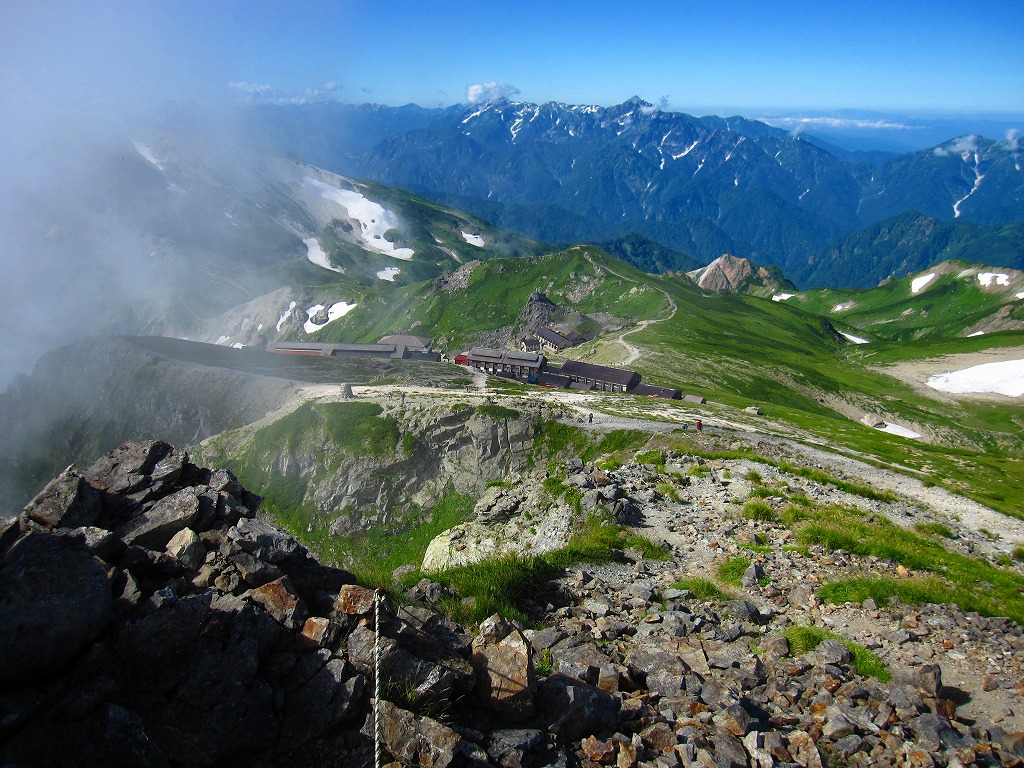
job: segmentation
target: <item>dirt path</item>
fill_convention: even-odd
[[[626,357],[619,363],[623,365],[629,365],[639,358],[642,354],[639,348],[625,340],[625,336],[634,334],[645,329],[651,324],[663,322],[671,319],[676,314],[677,304],[667,291],[660,289],[669,305],[669,313],[666,317],[650,319],[640,321],[631,329],[621,332],[615,340],[626,350]],[[605,266],[598,266],[589,254],[584,251],[584,256],[594,267],[602,269],[625,281],[635,283],[636,281]]]
[[[787,434],[787,429],[759,429],[747,424],[708,414],[706,410],[676,406],[659,418],[623,416],[602,412],[603,397],[590,393],[538,389],[518,396],[521,400],[540,401],[565,408],[575,413],[572,422],[581,428],[600,432],[623,429],[654,433],[663,433],[685,428],[693,429],[694,422],[700,418],[706,426],[707,439],[724,436],[734,441],[755,445],[766,443],[776,446],[788,454],[804,458],[805,463],[841,473],[859,483],[883,491],[891,491],[910,502],[931,511],[972,531],[987,530],[996,536],[996,542],[982,542],[983,548],[1009,551],[1018,542],[1024,542],[1024,520],[1008,517],[981,504],[937,486],[928,487],[919,479],[892,469],[881,468],[860,459],[809,444],[796,433]],[[356,398],[375,400],[384,404],[395,401],[404,394],[412,398],[426,398],[446,402],[467,397],[474,400],[487,395],[485,374],[474,374],[472,388],[462,393],[427,386],[399,385],[370,386],[358,385],[352,388]],[[252,426],[256,428],[289,412],[308,400],[339,401],[343,399],[341,386],[318,384],[301,387],[293,399],[276,412]],[[911,517],[893,521],[906,527],[917,521]]]

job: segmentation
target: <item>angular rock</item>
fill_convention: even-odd
[[[577,741],[585,735],[618,729],[620,702],[619,698],[595,687],[571,678],[556,674],[548,677],[538,689],[538,702],[544,722],[548,724],[548,730],[558,736],[565,743]]]
[[[75,528],[93,525],[101,513],[101,494],[87,482],[76,467],[72,465],[44,487],[26,506],[21,514],[22,529],[26,529],[33,523],[45,530],[51,530],[55,528]]]
[[[205,560],[206,552],[204,545],[196,533],[188,528],[184,528],[173,536],[167,545],[166,550],[169,554],[178,559],[187,570],[192,571],[198,570]]]
[[[537,685],[531,646],[519,629],[496,613],[482,623],[478,637],[473,641],[471,660],[477,676],[476,692],[480,700],[504,720],[518,723],[534,713],[534,701]]]
[[[720,731],[725,731],[737,737],[743,737],[747,732],[750,726],[751,719],[749,714],[739,703],[730,705],[715,715],[713,721]]]
[[[535,729],[500,729],[490,733],[487,748],[488,755],[504,768],[523,768],[527,765],[528,755],[541,749],[546,745],[545,735],[542,731]]]
[[[127,544],[133,544],[156,551],[162,551],[173,536],[191,524],[199,513],[199,500],[192,488],[184,488],[158,502],[151,508],[139,514],[114,532]]]
[[[241,578],[247,584],[253,587],[260,587],[282,577],[284,573],[280,567],[256,558],[245,552],[239,552],[231,556],[230,561],[237,569]]]
[[[329,619],[321,617],[309,617],[304,623],[299,640],[302,647],[315,647],[320,648],[330,645],[336,639],[338,632],[337,628]]]
[[[264,521],[253,519],[242,519],[228,531],[229,538],[237,543],[245,551],[261,560],[275,564],[280,564],[298,553],[301,547],[294,537],[277,527]]]
[[[263,607],[272,618],[280,625],[286,629],[293,631],[302,626],[308,615],[305,605],[302,600],[297,594],[289,578],[285,576],[255,589],[249,594],[252,600]]]
[[[475,751],[470,743],[465,741],[457,732],[429,717],[419,717],[410,712],[401,709],[386,700],[378,703],[380,713],[382,738],[387,751],[404,765],[416,765],[426,767],[446,768],[466,764],[474,755]],[[373,734],[373,713],[367,719],[364,731],[368,736]]]
[[[374,611],[375,591],[355,584],[341,586],[334,603],[333,612],[340,614],[363,617],[372,615]]]

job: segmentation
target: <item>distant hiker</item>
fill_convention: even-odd
[[[593,413],[590,413],[588,417],[588,423],[592,423],[593,421]]]
[[[406,398],[406,393],[403,391],[401,394],[401,404],[404,406]]]
[[[698,432],[702,432],[703,427],[702,422],[701,420],[697,420],[695,424],[695,426]]]

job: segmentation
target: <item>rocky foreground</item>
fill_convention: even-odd
[[[576,571],[551,586],[552,603],[541,629],[527,631],[495,615],[470,634],[427,606],[445,596],[440,585],[425,580],[410,592],[408,605],[381,608],[381,732],[387,759],[406,766],[614,766],[1023,765],[1024,741],[1014,712],[1024,636],[1018,625],[941,606],[821,606],[813,591],[821,578],[853,567],[892,571],[894,564],[815,550],[761,555],[735,599],[708,603],[670,585],[683,575],[698,575],[738,541],[780,540],[787,532],[771,523],[732,520],[711,497],[726,492],[721,484],[697,485],[708,501],[669,505],[658,499],[649,470],[630,464],[615,477],[637,520],[670,547],[670,558],[654,562],[627,551],[623,563]],[[68,468],[0,532],[0,760],[4,766],[66,765],[229,766],[373,765],[374,592],[356,585],[350,573],[319,564],[292,536],[257,517],[259,500],[224,471],[198,467],[166,442],[129,443],[84,470]],[[829,626],[874,647],[894,672],[887,684],[855,674],[847,647],[831,639],[796,657],[778,631],[793,622]],[[574,476],[599,478],[596,468],[578,465]]]

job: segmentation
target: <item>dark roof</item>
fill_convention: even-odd
[[[430,338],[406,334],[397,334],[382,337],[379,341],[380,344],[385,344],[400,345],[414,351],[429,350],[433,340]]]
[[[628,387],[639,382],[640,375],[633,371],[586,363],[580,361],[568,360],[563,363],[561,371],[563,375],[574,377],[581,377],[612,384],[616,384]]]
[[[538,383],[542,385],[560,388],[567,388],[573,381],[567,377],[556,374],[553,374],[545,371],[538,374]]]
[[[547,327],[537,330],[538,337],[559,349],[570,347],[574,345],[564,336]]]
[[[681,399],[681,390],[643,383],[641,383],[628,391],[629,394],[660,397],[670,399]]]
[[[569,384],[569,389],[573,390],[584,391],[592,391],[595,386],[591,383],[586,383],[575,381]]]
[[[539,367],[543,365],[544,359],[542,355],[532,352],[517,352],[477,347],[473,347],[469,352],[468,359],[472,362],[483,362],[531,367]]]

